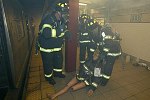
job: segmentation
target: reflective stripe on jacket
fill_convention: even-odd
[[[40,51],[47,52],[48,53],[52,52],[59,51],[62,49],[60,48],[47,49],[40,47]]]
[[[50,28],[52,32],[51,38],[52,37],[56,37],[56,29],[52,28],[53,27],[49,24],[45,24],[41,27],[43,28],[39,31],[42,33],[44,32],[42,31],[46,28]]]

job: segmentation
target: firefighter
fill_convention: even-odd
[[[48,82],[53,85],[56,84],[55,79],[54,81],[53,76],[55,77],[64,78],[65,76],[66,75],[62,74],[62,68],[63,60],[62,49],[64,41],[65,38],[69,36],[70,36],[70,32],[67,30],[67,26],[64,19],[63,19],[60,5],[56,4],[53,8],[48,14],[44,15],[39,26],[39,34],[37,38],[36,44],[36,48],[40,50],[41,55],[43,64],[45,77]]]
[[[100,43],[99,45],[100,38],[99,38],[102,26],[94,19],[92,19],[92,22],[95,24],[91,25],[90,30],[93,30],[91,31],[92,35],[92,43],[91,43],[94,47],[95,48],[96,48],[99,47]],[[97,47],[95,47],[95,46],[96,46]]]
[[[111,77],[112,69],[113,71],[113,66],[115,62],[117,56],[121,55],[121,50],[120,45],[118,40],[116,40],[114,33],[113,33],[111,28],[109,24],[105,24],[101,31],[99,45],[100,43],[99,47],[100,53],[101,51],[100,55],[103,66],[102,71],[102,76],[101,85],[105,86],[110,78]]]
[[[80,66],[82,66],[85,61],[86,57],[88,58],[86,59],[90,59],[88,60],[92,59],[92,56],[96,48],[96,46],[93,41],[92,38],[92,31],[94,27],[91,26],[94,26],[95,23],[94,22],[89,15],[85,14],[82,14],[79,18],[79,36],[80,52]],[[87,57],[86,55],[87,52]]]
[[[54,94],[47,94],[47,97],[52,100],[56,98],[56,97],[65,93],[66,93],[70,88],[72,92],[73,91],[83,88],[87,86],[89,86],[89,90],[87,91],[87,95],[90,96],[94,93],[95,89],[97,88],[99,83],[101,79],[100,75],[101,73],[100,74],[101,69],[100,69],[101,67],[99,63],[101,63],[98,61],[100,61],[99,57],[99,53],[97,50],[94,52],[93,59],[89,61],[90,60],[86,60],[86,61],[83,66],[80,70],[80,73],[75,76],[77,77],[75,77],[63,88],[59,91]],[[95,70],[97,71],[94,71]]]

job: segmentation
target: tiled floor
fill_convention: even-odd
[[[113,72],[110,80],[107,85],[108,86],[102,87],[104,86],[99,86],[97,90],[95,92],[93,96],[89,97],[86,94],[86,88],[73,92],[68,92],[63,95],[59,96],[56,100],[150,100],[150,71],[141,66],[137,67],[133,66],[129,63],[126,64],[125,69],[122,68],[120,60],[117,60],[114,66]],[[28,81],[26,100],[48,100],[47,96],[46,98],[46,93],[53,93],[58,90],[60,89],[74,76],[75,72],[66,73],[66,78],[63,79],[55,78],[56,84],[55,86],[50,85],[46,80],[45,82],[43,71],[42,62],[40,56],[41,55],[36,56],[34,55],[34,51],[32,51],[32,54],[30,66],[30,71]]]

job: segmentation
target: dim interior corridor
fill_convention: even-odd
[[[130,63],[126,63],[126,65],[124,69],[122,67],[120,59],[117,59],[115,63],[111,78],[108,83],[105,87],[101,86],[98,87],[93,96],[89,97],[86,94],[86,88],[76,91],[72,92],[70,91],[62,95],[55,99],[56,100],[150,100],[150,71],[143,67],[139,66],[132,66],[132,64]],[[75,74],[75,72],[64,73],[66,74],[66,78],[62,79],[58,78],[54,78],[56,82],[56,85],[53,86],[48,83],[44,78],[44,74],[40,54],[37,56],[34,55],[34,49],[35,51],[34,45],[33,47],[30,60],[29,68],[28,83],[26,89],[26,100],[49,100],[46,96],[47,93],[55,93],[55,91],[57,91],[67,84]],[[79,54],[77,51],[77,55]]]

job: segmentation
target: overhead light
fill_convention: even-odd
[[[88,4],[84,3],[79,3],[80,6],[86,6]]]

